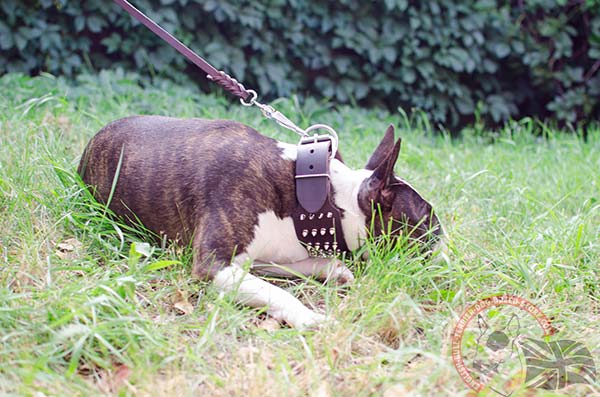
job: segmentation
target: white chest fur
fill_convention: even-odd
[[[288,217],[281,219],[272,211],[268,211],[259,214],[253,240],[242,254],[236,256],[235,261],[240,264],[248,260],[262,261],[267,263],[271,262],[280,263],[290,263],[302,260],[308,258],[308,252],[300,243],[297,239],[292,218]]]
[[[360,209],[358,203],[358,197],[359,189],[363,181],[371,175],[372,171],[362,169],[358,170],[353,170],[334,158],[330,164],[330,174],[331,180],[334,190],[334,203],[345,212],[342,218],[342,227],[344,232],[344,236],[349,249],[353,250],[359,247],[365,239],[367,234],[366,223],[366,216]]]

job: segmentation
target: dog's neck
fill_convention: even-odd
[[[347,245],[350,250],[354,250],[360,246],[365,239],[367,234],[366,223],[366,216],[359,207],[358,202],[358,194],[362,182],[371,175],[373,171],[363,169],[355,170],[351,169],[337,159],[333,159],[330,164],[330,178],[334,192],[333,200],[335,205],[344,211],[342,222],[342,226]],[[280,142],[278,145],[283,151],[281,156],[286,160],[296,161],[297,155],[297,149],[295,145]]]
[[[363,169],[355,170],[351,169],[337,159],[333,159],[330,164],[330,177],[334,192],[334,204],[345,212],[342,219],[342,225],[346,242],[350,250],[354,250],[360,246],[365,239],[367,234],[366,223],[366,216],[359,207],[358,202],[358,195],[360,187],[363,181],[371,175],[372,171]]]

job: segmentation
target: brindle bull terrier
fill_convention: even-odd
[[[310,257],[308,251],[297,239],[291,215],[296,206],[295,179],[296,146],[276,141],[243,124],[224,120],[182,119],[156,116],[135,116],[114,121],[103,128],[87,145],[77,171],[100,202],[108,203],[115,176],[116,182],[109,208],[124,219],[136,219],[151,231],[183,244],[191,243],[193,250],[193,275],[210,279],[223,291],[235,293],[237,302],[254,307],[266,307],[271,317],[297,328],[314,327],[325,319],[324,315],[309,309],[288,292],[247,272],[242,266],[249,263],[253,274],[287,276],[300,274],[345,283],[353,280],[353,274],[340,260]],[[364,169],[354,170],[346,166],[339,156],[330,162],[330,180],[334,203],[342,212],[342,228],[348,249],[354,250],[364,243],[369,231],[376,236],[391,230],[393,235],[401,234],[402,225],[411,227],[412,234],[424,244],[434,244],[444,233],[431,205],[405,181],[394,175],[393,168],[400,150],[400,139],[394,143],[394,128],[390,126]]]

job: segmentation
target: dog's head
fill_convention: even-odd
[[[367,216],[367,227],[375,237],[387,234],[394,239],[404,234],[411,240],[419,243],[422,248],[426,250],[433,249],[443,236],[443,231],[439,221],[433,210],[432,206],[411,186],[407,182],[395,175],[393,169],[399,154],[401,143],[401,138],[394,142],[394,127],[389,126],[382,140],[370,158],[365,168],[373,171],[372,175],[363,181],[360,187],[358,198],[360,208]]]

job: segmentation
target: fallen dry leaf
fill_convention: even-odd
[[[331,352],[332,354],[332,360],[334,364],[338,362],[339,355],[340,357],[339,350],[335,347],[334,347]]]
[[[131,374],[131,369],[127,366],[123,364],[117,366],[115,371],[114,372],[113,379],[117,385],[121,385],[125,383],[125,381],[127,381]]]
[[[273,332],[281,328],[281,327],[280,323],[276,320],[272,318],[269,317],[260,322],[257,326],[257,328],[265,330],[268,332]]]
[[[178,289],[177,294],[175,300],[176,300],[173,306],[177,311],[184,315],[188,315],[192,313],[194,309],[193,305],[189,302],[187,294],[185,291]]]
[[[121,389],[125,385],[129,386],[128,384],[128,380],[132,372],[130,368],[123,364],[117,364],[112,370],[108,371],[102,371],[101,376],[98,386],[103,392],[108,393],[114,393]]]
[[[74,238],[70,238],[56,245],[56,255],[60,258],[64,260],[74,259],[77,255],[77,251],[82,247],[82,243]]]
[[[72,251],[82,246],[82,243],[77,240],[78,239],[72,238],[70,238],[66,240],[58,244],[57,243],[57,248],[62,251]]]
[[[186,301],[179,301],[172,306],[184,315],[188,315],[192,313],[194,309],[193,305],[190,302]]]

